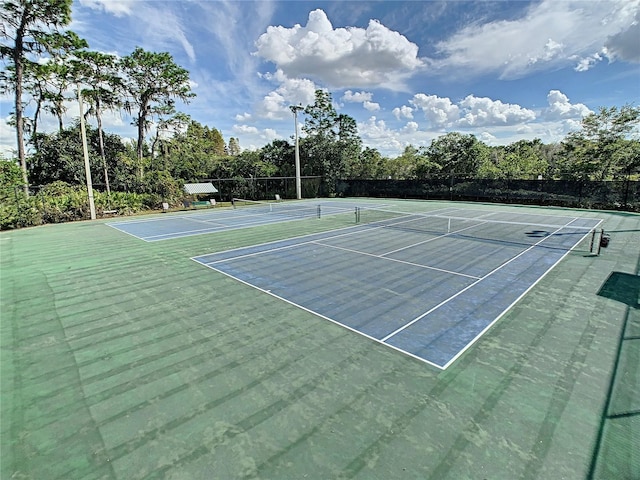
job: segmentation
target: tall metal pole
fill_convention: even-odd
[[[298,129],[297,116],[297,111],[304,109],[301,105],[297,106],[290,106],[294,116],[295,134],[295,159],[296,181],[296,199],[302,199],[301,188],[301,180],[300,165],[299,146]]]
[[[95,208],[91,174],[90,167],[87,143],[85,124],[83,110],[83,106],[80,86],[78,86],[78,97],[80,121],[81,133],[86,176],[86,180],[91,219],[96,220],[96,212]]]

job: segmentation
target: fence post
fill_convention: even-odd
[[[628,207],[628,200],[630,185],[630,176],[628,175],[625,180],[625,188],[623,205],[625,209]]]

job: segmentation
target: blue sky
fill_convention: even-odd
[[[640,105],[640,0],[442,1],[286,1],[74,0],[72,29],[88,41],[91,49],[125,56],[139,46],[150,51],[171,53],[175,62],[189,71],[195,97],[187,106],[179,103],[177,108],[203,124],[219,129],[226,141],[237,136],[243,149],[256,149],[276,139],[292,139],[294,128],[290,105],[312,103],[315,89],[322,88],[331,92],[337,111],[355,117],[363,143],[391,157],[400,154],[406,145],[423,146],[450,130],[473,134],[489,145],[507,144],[522,139],[540,138],[546,143],[561,141],[568,132],[579,128],[581,117],[603,106]],[[105,118],[107,130],[130,139],[136,135],[129,116],[114,113]],[[3,123],[0,130],[0,147],[15,149],[12,129]],[[4,120],[11,109],[11,99],[5,96],[0,103]],[[56,129],[54,118],[44,120],[45,128]],[[69,116],[77,115],[77,106],[69,104]]]

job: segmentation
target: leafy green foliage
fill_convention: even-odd
[[[357,126],[355,120],[347,115],[338,115],[332,103],[332,98],[329,92],[322,90],[315,90],[315,103],[304,108],[306,119],[303,130],[307,135],[300,143],[305,161],[306,175],[320,175],[324,177],[328,194],[335,193],[334,189],[337,180],[344,177],[352,164],[358,164],[362,146],[362,142],[357,132]]]
[[[171,139],[163,142],[159,159],[174,178],[189,181],[194,181],[199,178],[211,177],[212,173],[218,168],[219,158],[225,156],[225,142],[219,130],[202,125],[195,121],[190,121],[185,131],[176,133]]]
[[[25,150],[23,112],[24,106],[22,96],[25,68],[25,64],[36,61],[32,57],[40,57],[48,50],[58,49],[62,43],[58,29],[67,25],[71,22],[71,8],[72,0],[4,0],[0,9],[0,17],[3,27],[1,35],[11,43],[3,43],[0,49],[0,54],[3,59],[9,59],[9,64],[12,68],[10,75],[3,78],[8,84],[8,89],[14,92],[14,109],[18,153],[18,157],[22,172],[25,193],[27,193],[28,179]]]
[[[44,185],[56,181],[62,181],[72,184],[83,184],[85,180],[85,170],[79,124],[77,123],[71,127],[50,135],[39,134],[38,150],[31,158],[29,164],[29,170],[32,183],[36,185]],[[97,130],[87,125],[88,150],[93,181],[98,185],[104,184],[104,175],[103,162],[99,154],[101,142],[105,155],[105,161],[112,170],[118,161],[119,154],[125,150],[118,136],[110,134],[101,139]]]
[[[563,176],[570,178],[594,178],[598,180],[603,180],[612,176],[620,176],[621,172],[630,176],[632,170],[637,169],[636,157],[634,153],[638,148],[634,146],[637,139],[629,138],[634,130],[640,122],[640,107],[626,105],[619,109],[616,107],[602,108],[596,113],[592,113],[583,119],[581,130],[569,134],[563,143],[565,160],[562,171]]]
[[[190,91],[189,72],[175,64],[171,55],[166,52],[160,53],[148,52],[138,46],[132,53],[122,59],[121,66],[124,76],[122,85],[131,103],[127,106],[132,110],[137,107],[137,111],[134,122],[138,129],[137,151],[138,159],[142,161],[144,136],[149,126],[151,115],[167,113],[167,109],[173,109],[175,98],[186,102],[196,95]],[[143,170],[141,165],[140,172],[142,177]]]

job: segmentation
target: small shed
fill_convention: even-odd
[[[192,195],[207,194],[214,193],[218,193],[218,190],[214,187],[212,183],[188,183],[184,185],[184,189],[187,194]]]

